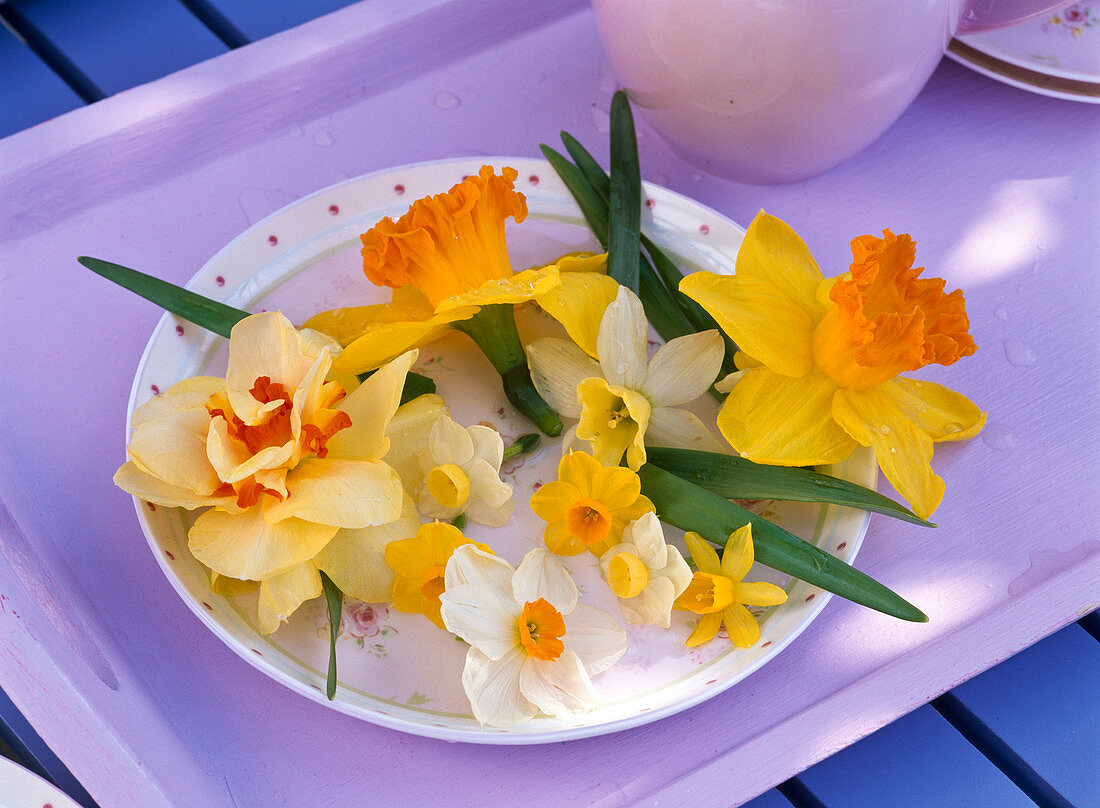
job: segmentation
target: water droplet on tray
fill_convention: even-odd
[[[1008,427],[1000,424],[987,424],[981,433],[982,441],[992,449],[996,451],[1006,451],[1014,448],[1016,444],[1015,437]]]
[[[1011,338],[1004,341],[1004,347],[1006,358],[1010,364],[1016,367],[1028,367],[1034,365],[1037,361],[1037,355],[1034,349],[1028,344],[1018,339]]]
[[[313,139],[316,144],[322,146],[329,146],[334,145],[336,141],[331,131],[327,130],[321,130],[314,134]]]
[[[452,93],[445,91],[440,91],[434,97],[433,102],[436,107],[442,110],[449,110],[457,108],[461,103],[460,99]]]
[[[1008,313],[1006,309],[1002,306],[997,306],[994,312],[994,316],[999,320],[1004,321],[1008,321]]]
[[[589,116],[598,133],[610,133],[610,119],[609,112],[593,105],[589,110]]]

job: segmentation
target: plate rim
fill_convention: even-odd
[[[540,717],[519,727],[505,728],[486,726],[478,728],[450,727],[435,723],[413,723],[397,715],[384,712],[366,712],[337,698],[331,702],[317,685],[301,681],[273,667],[230,633],[186,588],[153,537],[143,499],[132,497],[133,505],[148,546],[175,593],[213,634],[236,654],[267,677],[321,705],[372,724],[415,735],[449,741],[489,745],[537,745],[609,734],[645,725],[694,707],[737,685],[784,650],[811,625],[834,595],[829,592],[795,579],[792,586],[810,586],[813,601],[799,623],[737,674],[666,706],[599,723],[539,728],[538,722],[556,720]],[[549,162],[538,158],[476,155],[423,161],[385,168],[352,177],[302,196],[254,222],[218,250],[187,282],[186,288],[198,291],[205,276],[244,240],[299,207],[346,186],[407,171],[487,164],[517,168],[522,176],[525,171],[538,172],[562,185]],[[127,405],[124,434],[128,443],[132,416],[139,403],[149,398],[143,377],[149,359],[160,336],[186,321],[166,311],[151,332],[136,369]],[[643,182],[643,198],[654,199],[659,207],[662,198],[685,204],[744,234],[745,228],[725,215],[685,195],[649,182]],[[844,539],[848,548],[845,558],[850,563],[855,558],[866,535],[871,513],[861,512],[854,533]],[[872,467],[869,477],[873,484],[879,474],[869,450],[860,450],[847,462]],[[252,279],[302,246],[293,243],[247,277]],[[217,299],[233,299],[249,280],[240,286],[229,288]],[[215,343],[222,338],[205,332],[199,338],[202,345]],[[823,505],[822,515],[840,506]],[[571,197],[561,198],[576,207]],[[339,222],[323,234],[340,227]]]

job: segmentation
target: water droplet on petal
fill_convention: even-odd
[[[892,431],[889,425],[884,424],[880,426],[879,430],[882,435],[889,435]]]

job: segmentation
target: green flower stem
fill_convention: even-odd
[[[523,347],[516,329],[512,304],[494,304],[484,306],[470,319],[453,323],[452,327],[465,333],[472,338],[492,364],[502,379],[503,389],[508,400],[547,435],[552,437],[561,434],[562,423],[558,415],[539,395],[532,382]]]
[[[327,679],[326,694],[329,701],[334,700],[337,687],[337,660],[336,643],[342,616],[343,593],[338,587],[324,572],[320,571],[320,575],[324,592],[327,602],[330,627],[330,652]]]
[[[935,526],[889,498],[860,485],[809,469],[758,464],[744,458],[703,451],[662,447],[647,447],[647,461],[658,467],[726,499],[768,499],[836,504],[882,514],[927,527]]]
[[[648,462],[639,471],[643,493],[653,501],[660,519],[681,529],[694,531],[721,548],[733,532],[747,523],[751,523],[756,561],[870,608],[901,619],[917,622],[927,622],[927,616],[903,598],[868,576],[827,553],[768,521],[725,499]]]
[[[507,460],[517,456],[531,452],[538,448],[540,443],[540,439],[538,435],[534,433],[529,433],[520,436],[510,445],[504,448],[502,456],[502,460]]]

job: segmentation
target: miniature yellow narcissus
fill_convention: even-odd
[[[783,465],[811,465],[841,462],[859,445],[872,447],[884,474],[920,517],[928,518],[943,499],[944,483],[930,468],[933,442],[969,439],[979,432],[986,416],[967,398],[941,385],[898,376],[931,363],[948,365],[975,351],[961,292],[944,293],[944,280],[918,277],[922,269],[912,267],[915,251],[912,239],[885,231],[882,239],[866,235],[852,241],[854,260],[847,275],[825,280],[803,241],[782,221],[761,211],[749,228],[739,253],[734,277],[701,272],[686,277],[679,288],[710,312],[741,349],[736,362],[745,371],[733,387],[719,415],[717,426],[736,451],[756,462]]]

